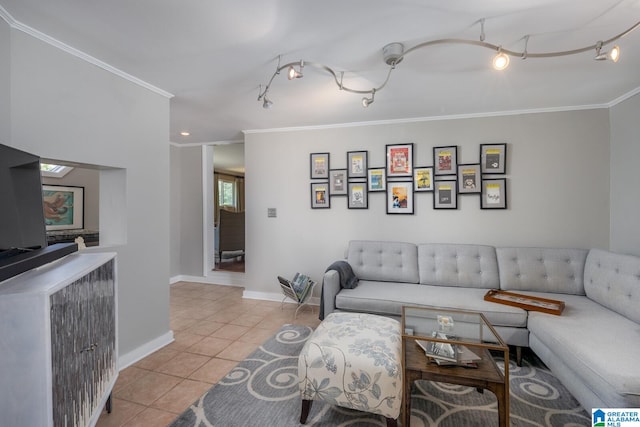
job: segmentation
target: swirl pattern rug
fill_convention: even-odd
[[[306,326],[286,325],[277,333],[231,371],[217,384],[202,396],[172,423],[169,427],[258,427],[277,426],[282,427],[299,426],[301,404],[297,376],[297,357],[312,329]],[[534,354],[526,351],[521,368],[510,362],[510,414],[511,426],[573,427],[590,425],[591,417]],[[418,380],[413,386],[412,397],[411,427],[427,427],[498,426],[497,399],[491,392],[478,393],[474,388]],[[316,427],[387,426],[383,417],[333,406],[314,400],[306,425]]]

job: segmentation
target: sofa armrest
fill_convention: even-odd
[[[322,302],[323,306],[323,313],[325,317],[329,314],[335,311],[335,302],[337,293],[341,290],[339,273],[335,270],[330,270],[324,273],[323,280],[322,296],[323,300]]]

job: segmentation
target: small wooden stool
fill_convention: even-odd
[[[360,313],[331,313],[318,327],[307,341],[300,354],[298,361],[298,371],[302,405],[300,422],[305,425],[313,400],[319,400],[342,407],[378,414],[384,416],[389,427],[395,427],[401,410],[403,389],[401,360],[401,327],[398,321],[386,317]]]

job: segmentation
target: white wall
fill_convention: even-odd
[[[632,254],[640,256],[640,223],[637,219],[640,211],[640,175],[639,171],[640,151],[640,95],[636,95],[611,108],[610,112],[611,120],[611,238],[610,246],[612,251]]]
[[[202,147],[199,146],[180,148],[180,218],[177,224],[180,228],[180,259],[181,275],[197,276],[203,276],[203,239],[204,233],[202,223],[203,212],[202,181]]]
[[[250,133],[245,136],[247,215],[247,246],[246,289],[258,292],[277,292],[276,275],[292,276],[296,271],[306,272],[319,279],[327,266],[342,255],[349,239],[378,239],[417,242],[448,242],[496,245],[607,248],[609,243],[609,122],[607,109],[531,114],[499,117],[434,121],[342,128],[282,132]],[[459,196],[459,210],[433,210],[431,193],[416,193],[415,215],[387,215],[384,193],[370,193],[368,210],[347,210],[345,197],[331,197],[331,209],[310,209],[309,153],[330,151],[331,168],[346,168],[346,151],[369,150],[369,167],[385,166],[385,144],[414,142],[414,164],[419,167],[433,165],[432,147],[437,146],[458,145],[458,163],[478,162],[480,143],[507,142],[508,146],[507,167],[509,210],[480,210],[478,195]],[[266,218],[269,207],[277,208],[278,218]]]
[[[174,277],[181,274],[180,257],[181,233],[181,228],[180,224],[181,218],[182,194],[181,187],[181,149],[174,145],[170,145],[170,200],[169,204],[171,221],[170,222],[170,277]]]
[[[107,230],[107,234],[116,235],[120,245],[98,249],[118,252],[120,355],[129,354],[154,341],[172,339],[169,327],[169,174],[169,99],[143,88],[16,30],[12,30],[10,63],[11,67],[11,145],[46,158],[66,160],[121,169],[101,172],[101,194],[110,199],[101,201],[101,219],[109,214],[108,209],[126,212],[118,230]],[[102,186],[102,178],[106,176],[105,185],[124,183],[117,193],[112,193]],[[0,64],[4,64],[7,58],[0,58]]]
[[[11,60],[10,51],[11,47],[10,42],[10,27],[4,20],[0,19],[0,143],[8,145],[11,139],[10,128],[10,103],[11,99],[10,80]]]

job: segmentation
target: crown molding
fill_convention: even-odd
[[[317,125],[313,126],[291,127],[263,129],[243,130],[243,134],[254,134],[303,131],[332,129],[369,126],[401,124],[450,120],[481,118],[507,116],[530,114],[561,112],[610,108],[609,104],[595,104],[591,105],[556,107],[547,108],[501,111],[490,112],[435,116],[383,120],[359,122],[352,122],[337,124]]]
[[[638,87],[633,90],[611,101],[607,104],[609,108],[613,107],[622,102],[640,93],[640,87]]]
[[[6,21],[8,25],[12,28],[25,33],[39,40],[87,62],[124,79],[169,99],[174,97],[174,95],[125,72],[102,61],[41,32],[16,20],[0,5],[0,18]]]

